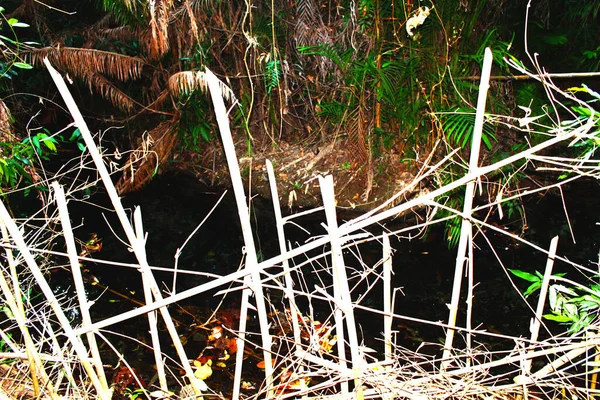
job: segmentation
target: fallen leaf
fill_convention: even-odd
[[[200,380],[204,380],[209,378],[212,374],[213,370],[212,369],[212,360],[208,360],[203,366],[199,361],[195,360],[194,363],[195,368],[196,366],[196,371],[194,372],[194,376]]]

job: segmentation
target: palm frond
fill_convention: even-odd
[[[64,48],[56,48],[49,47],[35,50],[30,53],[32,63],[39,65],[46,56],[55,67],[71,76],[80,80],[87,84],[91,91],[95,91],[118,108],[129,113],[135,109],[137,102],[130,97],[113,84],[107,77],[113,78],[124,82],[139,79],[142,72],[142,68],[145,63],[142,59],[125,55],[92,49]]]
[[[363,165],[368,166],[369,160],[369,150],[367,138],[368,132],[368,128],[365,117],[365,108],[358,104],[349,114],[347,127],[348,141],[348,148],[350,155],[353,159],[355,165]]]
[[[353,49],[344,50],[340,50],[334,46],[329,44],[319,44],[321,45],[307,46],[298,46],[297,49],[300,53],[300,54],[309,56],[314,55],[323,57],[327,58],[337,65],[338,68],[343,71],[347,68],[352,58],[353,53]]]
[[[85,80],[91,92],[97,92],[105,99],[111,102],[112,105],[126,112],[130,112],[134,110],[137,104],[137,102],[119,89],[103,76],[99,74],[91,74],[85,77]]]
[[[142,137],[142,142],[136,149],[131,152],[129,158],[124,167],[123,174],[116,185],[119,196],[139,189],[149,181],[158,171],[159,166],[170,156],[177,142],[177,135],[173,133],[173,129],[177,125],[178,119],[174,118],[173,120],[162,122]]]
[[[170,93],[175,97],[185,96],[197,91],[207,92],[206,74],[202,71],[184,71],[173,74],[169,79],[168,85]],[[221,81],[219,81],[222,95],[224,99],[233,103],[236,101],[235,95],[231,89]]]
[[[12,130],[11,127],[11,116],[10,111],[4,102],[0,98],[0,141],[5,142],[9,142],[10,140]]]
[[[169,21],[169,14],[173,6],[173,0],[155,0],[153,1],[149,1],[149,6],[151,38],[150,55],[153,59],[159,58],[168,51],[169,47],[168,31]]]
[[[447,137],[455,143],[463,148],[467,147],[470,143],[473,132],[475,120],[475,110],[467,108],[457,108],[451,112],[437,113],[441,122],[443,130]],[[492,140],[496,142],[495,129],[493,124],[485,120],[483,127],[482,140],[489,150],[492,146]]]
[[[97,73],[123,81],[135,80],[140,78],[145,61],[141,58],[110,52],[93,49],[87,49],[64,47],[48,47],[37,50],[33,50],[30,54],[32,63],[40,65],[45,57],[57,68],[71,75],[85,80],[87,76]]]

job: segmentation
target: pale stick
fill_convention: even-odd
[[[487,93],[489,86],[489,79],[493,57],[490,48],[486,48],[485,51],[481,82],[479,88],[479,94],[473,134],[469,168],[469,173],[474,174],[478,169],[478,163],[484,118]],[[453,286],[453,290],[449,307],[450,311],[447,323],[451,326],[456,326],[456,320],[461,289],[465,259],[465,254],[470,244],[469,257],[472,261],[472,227],[469,218],[463,218],[461,226],[461,233],[457,253]],[[466,183],[465,193],[465,197],[462,214],[470,218],[475,190],[475,180]],[[455,329],[449,329],[446,334],[443,356],[442,357],[442,369],[448,368],[453,345]],[[472,299],[472,285],[469,285],[467,299],[469,311],[472,310],[470,306]],[[471,262],[469,262],[469,274],[472,278],[473,272],[473,267]],[[470,325],[470,313],[466,318]]]
[[[207,69],[205,75],[213,104],[229,169],[244,241],[246,257],[245,269],[251,272],[244,280],[248,288],[242,292],[242,306],[240,312],[239,336],[237,342],[236,366],[232,398],[237,400],[240,391],[246,324],[247,309],[249,296],[254,292],[261,333],[265,370],[267,397],[272,398],[273,367],[271,353],[271,337],[269,331],[269,324],[260,274],[257,268],[258,262],[252,232],[249,210],[246,202],[246,198],[234,144],[231,134],[228,117],[222,94],[221,83],[211,71]]]
[[[90,326],[92,322],[90,314],[90,303],[87,298],[76,247],[67,205],[63,188],[57,182],[53,182],[51,186],[54,192],[62,227],[72,274],[79,304],[83,326]],[[91,361],[105,390],[108,390],[108,386],[94,332],[88,332],[86,335],[91,353],[92,357]]]

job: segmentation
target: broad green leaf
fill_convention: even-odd
[[[527,297],[532,293],[538,290],[541,286],[541,282],[534,282],[528,287],[524,293],[523,292],[524,297]]]
[[[33,65],[32,67],[30,64],[22,62],[16,62],[13,64],[16,68],[25,69],[33,69]]]
[[[552,314],[546,314],[542,316],[544,317],[543,318],[557,322],[562,323],[570,322],[573,320],[567,316]]]
[[[20,43],[18,43],[14,40],[7,37],[3,35],[0,35],[0,39],[2,39],[12,44],[18,45]]]
[[[36,136],[35,136],[31,138],[31,141],[33,146],[36,151],[36,152],[41,153],[42,151],[40,145],[39,138]]]
[[[569,316],[574,319],[578,317],[578,313],[577,306],[574,304],[570,303],[566,303],[564,306],[564,310],[567,314]]]
[[[539,277],[533,274],[525,272],[520,270],[514,269],[508,269],[511,273],[520,278],[530,282],[537,282],[541,280]]]
[[[8,306],[4,306],[3,308],[2,306],[2,310],[9,320],[14,318],[14,316],[12,312]]]
[[[81,137],[81,133],[79,129],[80,128],[76,128],[69,139],[70,143],[71,142]]]
[[[55,152],[57,151],[56,143],[54,139],[52,138],[44,138],[43,141],[43,143],[50,151]]]

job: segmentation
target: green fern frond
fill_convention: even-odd
[[[475,110],[468,108],[456,108],[454,111],[441,113],[437,114],[441,122],[443,131],[452,142],[464,148],[470,144],[473,132],[475,120]],[[492,144],[492,140],[497,141],[495,134],[495,126],[488,121],[484,121],[482,136],[482,140],[488,149],[491,150]]]
[[[310,46],[298,46],[297,49],[300,54],[307,56],[311,56],[313,55],[325,57],[329,59],[334,63],[335,63],[340,70],[345,71],[353,57],[354,53],[353,49],[349,49],[344,51],[336,49],[333,45],[323,44],[322,45]]]
[[[331,119],[331,122],[335,123],[339,123],[342,119],[345,113],[348,109],[348,105],[337,101],[322,101],[319,105],[316,115],[322,117]]]
[[[280,60],[270,60],[265,65],[265,83],[267,94],[270,94],[273,89],[278,86],[281,78],[282,73]]]

